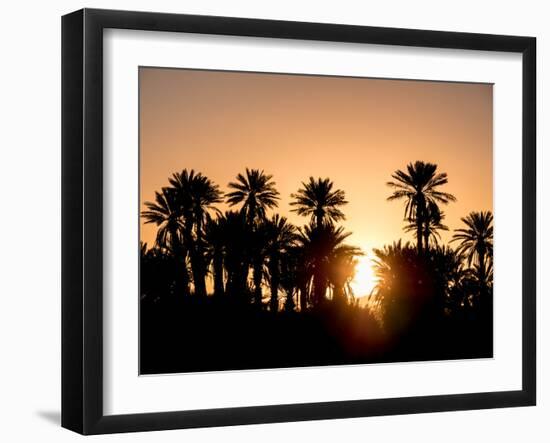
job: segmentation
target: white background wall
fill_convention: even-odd
[[[385,417],[199,430],[175,431],[95,437],[94,441],[220,441],[258,442],[303,441],[421,441],[425,442],[504,441],[548,442],[550,438],[550,385],[545,377],[550,369],[548,345],[550,322],[545,320],[550,313],[544,294],[550,290],[550,283],[544,278],[550,265],[548,234],[541,233],[539,228],[548,224],[549,198],[544,203],[541,195],[550,195],[549,182],[542,173],[550,173],[550,157],[542,153],[549,117],[550,94],[542,79],[550,77],[550,29],[544,1],[474,1],[446,2],[425,0],[374,2],[343,0],[336,2],[281,0],[269,2],[238,0],[167,1],[119,0],[86,2],[53,0],[49,2],[5,2],[2,6],[0,88],[0,377],[0,440],[8,442],[31,441],[69,442],[84,438],[59,427],[60,401],[60,15],[84,7],[127,9],[309,21],[537,36],[538,41],[539,255],[539,346],[538,368],[539,372],[538,407],[527,408]]]

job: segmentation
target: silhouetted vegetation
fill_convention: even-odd
[[[390,200],[404,200],[404,230],[415,234],[416,246],[401,240],[374,250],[377,286],[368,296],[356,299],[351,286],[359,256],[369,253],[348,242],[351,234],[337,224],[345,220],[346,195],[328,178],[308,178],[290,198],[291,210],[305,219],[305,225],[296,226],[276,212],[281,198],[272,176],[260,170],[248,169],[229,184],[227,193],[201,173],[186,169],[170,176],[167,186],[156,192],[154,201],[145,203],[142,219],[158,227],[154,245],[141,244],[140,323],[141,373],[157,373],[398,361],[492,357],[492,213],[475,211],[462,219],[464,226],[457,228],[449,245],[440,244],[440,231],[450,230],[443,223],[445,216],[439,205],[455,202],[454,196],[441,190],[448,180],[446,173],[439,173],[435,164],[418,161],[392,174]],[[230,209],[223,213],[218,207],[223,201]]]

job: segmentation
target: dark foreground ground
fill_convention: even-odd
[[[140,374],[151,374],[334,365],[455,359],[488,358],[493,356],[492,311],[474,316],[428,317],[419,318],[403,332],[391,334],[381,328],[368,310],[359,307],[337,306],[328,301],[324,306],[305,313],[295,312],[273,313],[236,300],[208,298],[204,300],[167,298],[163,301],[154,303],[142,301],[140,325]]]

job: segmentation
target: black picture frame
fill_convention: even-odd
[[[64,16],[62,20],[62,426],[83,434],[94,434],[341,418],[535,405],[536,401],[536,133],[536,38],[525,37],[386,28],[205,16],[83,9]],[[103,30],[108,28],[293,39],[506,52],[522,54],[523,76],[522,119],[523,195],[522,232],[522,389],[516,391],[492,392],[313,403],[117,415],[103,415],[103,302],[102,298],[103,234],[103,161],[103,78]]]

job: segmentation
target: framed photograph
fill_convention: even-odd
[[[62,426],[83,434],[92,434],[536,405],[536,321],[535,38],[233,18],[83,9],[62,18],[62,242]]]

